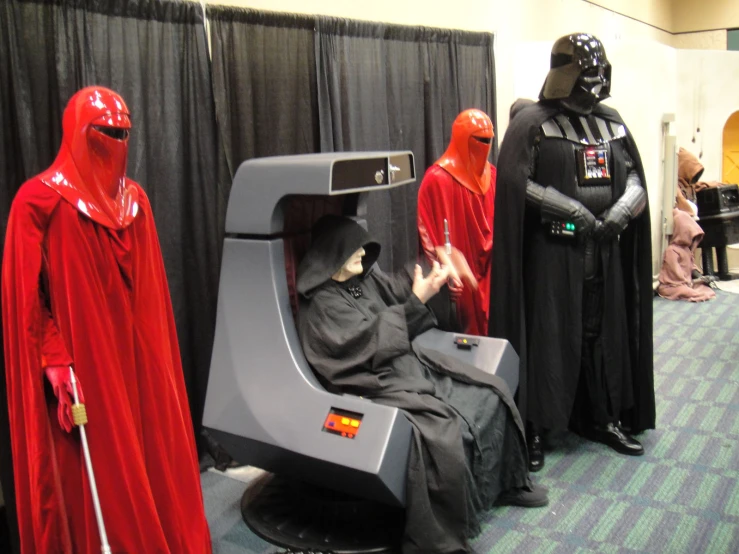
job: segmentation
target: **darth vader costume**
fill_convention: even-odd
[[[72,425],[70,365],[74,370],[89,422],[85,426],[108,541],[112,552],[203,554],[212,550],[201,494],[197,457],[168,286],[150,203],[141,186],[125,176],[130,121],[128,108],[119,94],[102,87],[88,87],[73,95],[63,114],[63,143],[53,166],[24,183],[13,201],[5,241],[2,280],[3,337],[18,524],[22,553],[85,554],[101,552],[101,541],[78,431]]]
[[[301,299],[298,330],[306,358],[328,389],[369,398],[375,402],[401,408],[414,428],[407,477],[407,506],[403,553],[468,553],[467,538],[478,533],[480,516],[497,500],[511,502],[510,491],[519,488],[535,493],[538,488],[529,482],[523,426],[508,388],[500,378],[413,344],[414,337],[435,325],[435,317],[413,292],[407,275],[388,276],[374,265],[381,246],[372,240],[358,223],[347,218],[327,215],[316,224],[312,246],[300,265],[297,284]],[[353,253],[364,247],[361,273],[341,282],[332,278]],[[529,506],[546,504],[546,494],[540,493]]]
[[[601,42],[590,34],[573,34],[555,41],[551,57],[551,67],[537,103],[519,104],[505,136],[499,156],[495,213],[506,215],[495,219],[490,335],[509,339],[521,358],[518,406],[529,425],[529,443],[532,471],[544,466],[539,429],[573,429],[624,454],[642,455],[643,447],[628,434],[655,427],[652,330],[651,234],[644,171],[634,140],[617,112],[599,103],[610,94],[611,68]]]
[[[435,247],[446,242],[446,237],[452,245],[463,253],[478,284],[476,288],[467,286],[462,289],[455,301],[457,327],[465,333],[487,336],[489,315],[489,303],[495,191],[496,187],[496,168],[488,160],[494,136],[493,124],[488,115],[478,109],[469,109],[460,113],[453,123],[451,140],[445,153],[426,171],[418,193],[418,210],[417,223],[421,247],[426,257],[430,262],[436,259]]]

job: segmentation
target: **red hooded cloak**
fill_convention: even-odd
[[[486,336],[488,327],[489,301],[496,173],[496,168],[487,161],[494,133],[491,119],[480,110],[466,110],[457,117],[453,125],[451,141],[445,154],[428,169],[421,184],[418,195],[418,230],[422,249],[430,262],[436,260],[435,247],[444,244],[444,218],[448,221],[451,245],[463,253],[478,283],[477,290],[467,285],[455,303],[462,330],[470,334]]]
[[[197,458],[171,303],[160,249],[149,200],[138,184],[124,177],[129,113],[120,96],[99,86],[78,91],[65,110],[63,144],[53,167],[23,184],[14,200],[8,225],[3,262],[2,299],[7,388],[19,530],[23,554],[80,554],[100,552],[100,542],[78,431],[64,432],[57,420],[57,402],[44,377],[44,367],[72,365],[84,392],[88,421],[86,431],[109,542],[113,553],[210,553],[210,539],[202,501]]]

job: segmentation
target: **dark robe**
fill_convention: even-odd
[[[403,543],[403,553],[468,553],[467,538],[479,532],[480,519],[502,491],[528,485],[527,456],[521,420],[505,383],[500,379],[435,352],[429,352],[412,344],[414,337],[435,325],[435,317],[411,291],[411,284],[406,275],[388,276],[372,265],[379,252],[379,245],[370,241],[363,229],[351,220],[334,218],[332,228],[319,235],[300,266],[298,287],[301,297],[299,332],[305,355],[323,382],[340,392],[363,396],[378,403],[401,408],[414,428],[407,477],[406,527]],[[362,244],[366,250],[364,275],[340,283],[330,278]]]
[[[444,219],[447,219],[451,244],[463,253],[478,283],[477,290],[465,285],[456,303],[456,308],[461,330],[466,333],[486,336],[488,332],[491,256],[493,241],[494,202],[496,187],[496,167],[491,165],[491,186],[485,194],[479,194],[465,187],[443,168],[434,164],[427,171],[419,189],[417,222],[421,246],[429,262],[436,260],[435,246],[445,244]]]
[[[78,431],[64,432],[57,419],[57,401],[45,380],[44,366],[73,366],[83,391],[88,419],[86,432],[109,543],[114,553],[201,554],[211,552],[210,538],[203,507],[195,445],[168,287],[150,204],[138,184],[139,212],[129,226],[116,231],[95,223],[36,177],[22,185],[12,205],[5,243],[2,280],[4,348],[18,518],[22,551],[29,554],[90,554],[100,552],[100,542]]]
[[[574,406],[582,355],[582,308],[584,273],[584,248],[581,242],[565,242],[545,236],[539,217],[526,216],[525,183],[531,172],[533,147],[543,122],[559,112],[560,108],[540,102],[522,108],[512,120],[500,150],[495,210],[500,216],[495,219],[490,334],[510,341],[520,356],[518,404],[523,417],[545,428],[566,428]],[[624,426],[636,432],[655,427],[655,407],[653,379],[651,231],[648,206],[641,216],[632,221],[618,239],[601,245],[605,290],[599,358],[610,385],[611,401]],[[548,176],[537,176],[544,186],[557,184],[575,176],[575,159],[567,157]],[[614,164],[614,201],[622,193],[626,177],[622,159]],[[646,180],[637,148],[627,131],[626,148],[644,185]],[[593,109],[594,114],[619,124],[624,124],[616,110],[599,104]]]

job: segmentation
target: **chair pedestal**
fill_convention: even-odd
[[[266,474],[251,483],[243,495],[241,505],[242,517],[251,530],[266,541],[294,552],[330,553],[335,554],[399,554],[404,522],[403,510],[272,474]]]

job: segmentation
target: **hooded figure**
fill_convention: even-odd
[[[545,464],[540,435],[541,429],[558,430],[570,428],[625,455],[643,455],[643,447],[629,434],[655,427],[652,345],[652,315],[651,232],[643,169],[635,143],[618,112],[599,103],[610,93],[611,67],[602,44],[592,35],[581,33],[562,37],[552,45],[551,66],[537,103],[521,107],[511,120],[499,154],[492,284],[490,335],[508,339],[520,356],[518,403],[521,414],[530,424],[528,441],[531,470],[539,470]]]
[[[692,202],[696,203],[696,193],[702,188],[706,188],[707,185],[698,188],[698,182],[704,171],[704,167],[695,155],[681,147],[678,152],[678,181],[679,187],[685,197]]]
[[[381,246],[372,240],[358,223],[344,217],[326,216],[315,225],[312,245],[299,267],[297,288],[301,296],[298,330],[306,358],[327,388],[338,392],[364,396],[372,401],[402,409],[414,429],[408,466],[406,527],[403,542],[403,553],[468,553],[467,538],[479,533],[480,517],[497,501],[529,506],[545,505],[547,501],[545,491],[529,482],[522,424],[506,384],[501,379],[443,355],[415,346],[412,339],[435,325],[435,317],[423,302],[429,298],[418,286],[424,279],[417,267],[413,286],[407,276],[388,276],[374,265]],[[427,279],[446,278],[437,265]]]
[[[101,87],[88,87],[73,95],[63,115],[63,143],[52,167],[22,185],[11,207],[3,258],[2,295],[4,350],[18,521],[22,553],[92,554],[100,551],[101,544],[78,431],[72,427],[70,365],[74,369],[89,421],[85,427],[109,544],[113,552],[204,554],[212,550],[204,513],[195,446],[170,297],[151,207],[140,185],[125,177],[130,122],[128,109],[119,94]]]
[[[487,335],[489,307],[489,299],[496,174],[496,169],[488,160],[494,134],[492,122],[484,112],[472,108],[459,114],[453,123],[451,140],[447,150],[426,172],[418,193],[418,217],[417,222],[421,246],[429,262],[439,261],[435,247],[445,243],[445,219],[448,224],[449,242],[464,255],[479,286],[467,286],[460,290],[450,289],[455,301],[460,330],[470,334]]]
[[[695,220],[687,213],[676,208],[673,212],[674,222],[673,233],[670,244],[665,252],[662,266],[659,276],[659,286],[657,290],[659,295],[670,300],[685,300],[693,302],[701,302],[715,298],[715,292],[703,281],[693,279],[694,261],[694,252],[704,236],[704,232]]]

